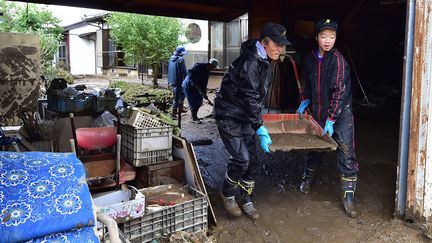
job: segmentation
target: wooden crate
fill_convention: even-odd
[[[166,162],[154,165],[147,165],[140,167],[135,168],[136,170],[136,184],[137,188],[143,188],[161,185],[168,184],[182,184],[184,181],[184,160],[174,160],[172,161],[166,161]]]

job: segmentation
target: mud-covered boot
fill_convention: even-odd
[[[238,187],[236,182],[231,179],[226,174],[225,179],[222,188],[221,192],[221,196],[225,210],[231,215],[237,217],[241,216],[242,214],[241,210],[238,205],[235,198],[235,194]]]
[[[241,180],[238,184],[241,189],[242,201],[241,199],[242,207],[243,211],[245,212],[247,216],[254,220],[259,220],[260,216],[258,212],[255,208],[251,197],[252,195],[255,183],[256,182],[252,181]]]
[[[349,217],[354,218],[358,217],[359,213],[354,203],[354,195],[356,187],[357,180],[357,176],[355,175],[348,176],[346,175],[341,175],[341,187],[342,201],[342,205],[343,207],[345,212]]]
[[[199,124],[203,123],[201,122],[201,118],[200,120],[197,115],[198,111],[198,109],[191,109],[191,113],[193,122]]]
[[[315,172],[314,170],[309,168],[305,168],[304,172],[302,176],[301,185],[300,183],[300,188],[299,188],[301,192],[306,194],[310,192],[312,183],[313,182],[313,178],[315,174]]]

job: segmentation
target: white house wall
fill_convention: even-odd
[[[207,51],[208,49],[208,21],[202,20],[185,19],[181,19],[181,22],[186,26],[192,23],[196,24],[200,27],[201,31],[201,38],[199,42],[195,43],[194,44],[190,43],[185,44],[185,48],[189,51]]]
[[[186,26],[192,23],[196,24],[200,27],[201,33],[201,39],[196,43],[187,43],[184,45],[189,54],[185,56],[187,68],[191,68],[194,63],[201,62],[206,62],[208,58],[209,31],[208,30],[208,21],[203,20],[187,19],[180,19],[181,22]],[[187,41],[186,37],[182,37],[181,40],[183,41]]]
[[[95,44],[94,40],[85,39],[78,36],[81,34],[98,31],[100,28],[88,25],[86,26],[80,27],[73,29],[69,31],[69,56],[71,71],[72,75],[82,75],[87,74],[96,75]]]

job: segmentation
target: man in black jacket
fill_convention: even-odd
[[[188,73],[186,77],[183,81],[182,87],[186,94],[190,108],[193,122],[197,123],[201,123],[201,119],[198,116],[198,111],[201,106],[204,99],[208,100],[207,91],[208,80],[210,75],[210,72],[216,68],[218,68],[218,60],[212,57],[208,62],[204,63],[196,63],[192,68],[188,70]]]
[[[315,31],[318,47],[306,56],[303,68],[303,73],[304,88],[302,96],[303,99],[297,112],[301,115],[308,106],[311,108],[312,117],[324,128],[323,135],[327,134],[337,142],[338,146],[336,153],[337,155],[337,167],[341,175],[341,181],[342,203],[344,209],[348,216],[353,217],[358,217],[358,212],[353,201],[359,167],[355,159],[354,142],[354,122],[352,110],[352,104],[351,83],[349,67],[345,59],[339,51],[334,47],[338,26],[337,22],[332,19],[320,19],[316,24]],[[311,152],[307,154],[305,166],[300,189],[304,193],[309,193],[314,175],[321,161],[323,154],[322,152]]]
[[[263,124],[261,113],[270,80],[272,76],[270,62],[278,59],[285,45],[289,44],[286,38],[286,31],[283,26],[273,23],[268,23],[263,26],[259,39],[249,40],[242,44],[240,56],[232,63],[224,76],[219,90],[216,95],[214,107],[214,113],[219,133],[224,144],[231,156],[229,160],[221,194],[225,209],[233,216],[240,216],[242,212],[235,199],[237,187],[241,187],[241,202],[243,211],[250,217],[255,220],[259,219],[259,215],[253,204],[251,197],[254,187],[258,165],[255,134],[259,136],[261,148],[268,154],[271,141],[267,128]]]

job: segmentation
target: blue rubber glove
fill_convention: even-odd
[[[260,142],[261,147],[265,153],[269,153],[270,152],[269,147],[272,143],[271,137],[270,136],[268,132],[268,130],[263,124],[256,132],[257,135],[259,136]]]
[[[328,119],[327,119],[323,132],[323,136],[327,135],[325,134],[328,133],[331,138],[332,136],[334,131],[333,128],[334,121],[332,121]]]
[[[296,112],[299,114],[301,120],[303,117],[303,115],[304,111],[310,103],[310,99],[304,99],[306,100],[302,100],[299,107]]]

